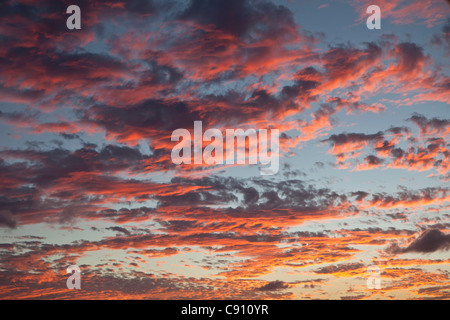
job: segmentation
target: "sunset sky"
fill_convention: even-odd
[[[450,299],[450,3],[443,0],[420,1],[230,0],[144,0],[118,1],[4,0],[0,5],[0,299]],[[203,128],[280,129],[280,169],[275,176],[260,175],[260,165],[176,165],[171,161],[172,132],[182,127],[193,132],[194,121],[203,121]],[[81,270],[81,290],[68,290],[66,267],[77,264]],[[368,30],[366,8],[373,4],[381,8],[381,30]],[[81,30],[66,28],[68,5],[78,5],[81,10]],[[381,269],[381,289],[367,289],[368,267],[374,265]]]

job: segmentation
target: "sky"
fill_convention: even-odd
[[[450,299],[450,112],[450,6],[447,1],[233,0],[141,0],[119,1],[4,0],[0,6],[0,299]],[[261,164],[175,164],[170,156],[177,143],[170,138],[175,129],[194,130],[194,121],[202,121],[203,129],[279,129],[279,171],[273,175],[260,175]],[[381,29],[368,29],[366,8],[374,3],[381,9]],[[67,6],[78,5],[81,11],[81,29],[67,29]],[[68,266],[80,267],[81,290],[66,287]],[[380,289],[368,287],[369,267],[379,269]]]

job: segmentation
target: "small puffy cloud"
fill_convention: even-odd
[[[285,289],[289,287],[289,285],[282,281],[278,280],[267,283],[266,285],[265,285],[261,287],[257,288],[257,290],[262,291],[271,291]]]

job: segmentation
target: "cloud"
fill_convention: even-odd
[[[270,282],[259,288],[257,288],[257,290],[262,291],[271,291],[284,289],[289,288],[289,285],[284,282],[279,280],[275,280],[275,281]]]
[[[267,38],[280,37],[287,37],[297,34],[292,12],[284,6],[275,4],[269,1],[232,0],[226,1],[211,1],[193,0],[185,11],[181,14],[180,19],[193,20],[205,26],[209,25],[213,25],[218,29],[236,36],[242,40],[251,42],[255,41],[260,41]]]
[[[128,236],[132,235],[131,234],[131,232],[125,228],[117,226],[113,226],[105,229],[110,230],[122,233]]]
[[[16,228],[16,224],[17,224],[15,219],[11,212],[8,210],[0,210],[0,226],[5,226],[12,229]]]
[[[435,118],[429,119],[424,116],[417,113],[414,113],[408,120],[415,123],[419,127],[422,134],[450,134],[450,119],[443,119]]]
[[[388,253],[397,254],[407,253],[412,252],[425,253],[429,253],[442,250],[442,251],[446,251],[450,250],[450,234],[446,234],[437,229],[432,229],[424,232],[417,238],[406,247],[401,247],[396,243],[389,246],[386,250]]]
[[[433,35],[431,40],[431,44],[437,46],[443,46],[446,54],[448,57],[450,54],[450,18],[448,18],[445,25],[443,26],[440,34],[435,34]]]
[[[322,274],[331,274],[337,276],[341,276],[347,274],[359,274],[364,267],[364,264],[360,263],[347,263],[349,264],[332,265],[320,268],[314,271],[315,273]]]
[[[394,48],[394,54],[398,59],[395,71],[401,74],[401,77],[407,77],[421,70],[426,59],[423,53],[423,48],[414,43],[408,42],[400,43]]]
[[[344,169],[351,169],[352,171],[369,170],[384,168],[391,168],[424,171],[435,169],[439,178],[445,181],[448,179],[447,171],[450,166],[450,154],[448,150],[447,138],[449,129],[448,120],[435,118],[429,119],[416,113],[407,120],[416,123],[420,129],[420,135],[414,136],[411,129],[407,127],[392,127],[386,130],[378,132],[374,134],[356,133],[346,133],[334,134],[321,142],[328,142],[333,148],[328,152],[332,154],[336,157],[336,167]],[[376,155],[369,155],[361,159],[361,156],[371,152],[376,152]],[[405,142],[410,146],[406,150],[398,145],[403,146]]]
[[[367,170],[371,169],[378,168],[384,163],[384,160],[373,155],[370,155],[365,158],[364,159],[364,163],[361,164],[357,166],[356,170]]]

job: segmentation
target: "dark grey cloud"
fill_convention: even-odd
[[[356,270],[361,268],[365,265],[361,263],[347,263],[349,264],[332,265],[324,267],[321,268],[314,271],[315,273],[322,274],[330,274],[347,271]]]
[[[16,228],[16,224],[17,224],[15,219],[11,212],[8,210],[0,210],[0,226],[11,228],[11,229]]]
[[[446,251],[450,250],[450,234],[446,234],[437,229],[432,229],[424,232],[416,239],[410,244],[406,247],[402,247],[395,243],[389,246],[386,250],[388,253],[397,254],[413,252],[422,253],[429,253],[441,250]]]
[[[399,71],[403,75],[407,75],[421,67],[420,64],[425,61],[425,56],[423,52],[423,48],[414,43],[410,42],[404,42],[398,44],[395,49],[398,59],[398,65]]]
[[[130,236],[131,234],[131,232],[125,228],[124,227],[114,226],[113,227],[109,227],[105,229],[110,230],[125,234],[125,235]]]
[[[422,133],[428,133],[433,130],[438,130],[439,132],[443,132],[447,129],[446,128],[450,126],[450,119],[435,118],[429,119],[426,117],[417,113],[413,113],[415,114],[407,120],[414,122],[420,129]]]
[[[384,159],[382,159],[378,157],[371,155],[370,155],[365,158],[364,159],[367,164],[372,165],[379,165],[384,163]]]
[[[369,193],[362,191],[356,191],[358,192],[353,192],[349,194],[352,196],[356,196],[356,200],[359,201],[361,201],[365,199],[369,194]]]
[[[344,78],[348,77],[353,73],[375,62],[382,54],[382,48],[375,43],[371,42],[365,43],[365,48],[361,49],[356,48],[348,44],[331,47],[327,52],[323,54],[321,58],[323,61],[328,78],[332,80],[344,77]]]
[[[243,40],[251,42],[262,40],[266,38],[284,38],[295,35],[296,31],[296,27],[292,13],[287,7],[263,0],[259,1],[249,0],[192,0],[186,10],[180,15],[179,19],[193,20],[204,25],[213,25],[218,29],[236,36]]]
[[[319,86],[323,80],[323,74],[313,67],[307,67],[300,70],[296,73],[294,82],[292,85],[288,85],[282,88],[281,93],[281,97],[285,100],[296,99],[294,98],[301,97],[306,102],[312,102],[318,99],[318,95],[312,95],[311,91]]]
[[[343,145],[354,142],[374,142],[379,141],[384,139],[384,133],[381,131],[377,132],[379,133],[374,134],[352,133],[344,133],[331,135],[328,139],[322,140],[324,142],[329,142],[333,144],[334,145]]]
[[[263,286],[256,289],[256,290],[261,291],[269,291],[280,290],[284,289],[289,288],[289,285],[284,282],[279,280],[275,280],[275,281],[270,282]]]

